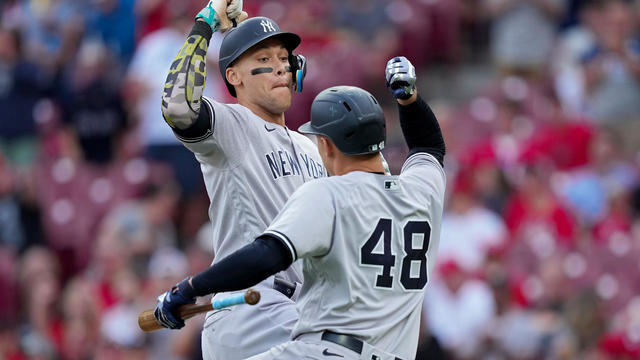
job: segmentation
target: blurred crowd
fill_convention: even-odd
[[[438,114],[448,147],[445,165],[449,181],[438,260],[426,291],[418,359],[640,359],[640,36],[640,0],[404,0],[244,1],[250,16],[266,15],[304,39],[298,51],[309,59],[303,94],[294,94],[294,105],[285,117],[291,129],[307,121],[310,103],[318,92],[332,85],[355,85],[370,90],[382,103],[387,116],[388,144],[384,152],[394,174],[398,173],[406,153],[393,101],[384,86],[384,65],[391,56],[405,55],[417,66],[419,90]],[[205,269],[214,257],[207,211],[209,202],[197,162],[165,125],[159,107],[164,78],[204,0],[3,0],[0,4],[0,330],[0,359],[200,359],[199,333],[204,319],[196,317],[182,330],[143,334],[136,325],[137,313],[156,304],[154,297],[188,275]],[[232,102],[218,74],[216,59],[221,36],[215,34],[210,44],[207,95]]]

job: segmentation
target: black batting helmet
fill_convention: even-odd
[[[282,32],[276,22],[266,17],[254,17],[244,21],[234,28],[229,31],[222,42],[219,53],[219,68],[223,79],[231,95],[236,97],[236,93],[234,87],[226,80],[226,69],[238,58],[251,47],[262,41],[272,37],[276,37],[282,41],[289,54],[300,44],[301,39],[297,34],[286,32]]]
[[[368,92],[357,87],[349,86],[335,86],[327,89],[318,94],[312,103],[311,112],[311,121],[304,124],[299,128],[299,132],[309,134],[323,135],[329,138],[341,152],[347,155],[358,155],[375,153],[383,149],[386,137],[385,118],[381,107],[373,96]]]

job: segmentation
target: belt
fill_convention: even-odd
[[[295,282],[291,282],[279,277],[274,277],[274,281],[273,288],[278,291],[280,292],[289,298],[291,298],[293,295],[295,291],[296,287],[297,284]]]
[[[359,354],[363,353],[362,352],[364,342],[352,336],[348,335],[335,333],[330,331],[324,331],[322,334],[321,339],[327,341],[340,345]],[[374,354],[371,360],[376,360],[379,358]],[[400,358],[396,357],[395,360],[401,360]]]

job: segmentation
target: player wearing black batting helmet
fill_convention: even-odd
[[[312,103],[311,112],[311,120],[301,126],[298,130],[302,133],[327,136],[333,142],[340,151],[347,155],[359,155],[375,153],[380,151],[384,148],[386,136],[386,130],[384,114],[376,99],[368,91],[352,86],[337,86],[325,90],[318,94]]]
[[[300,45],[301,39],[297,34],[287,32],[283,32],[275,21],[265,17],[254,17],[243,22],[228,32],[221,45],[219,55],[219,68],[222,77],[231,95],[236,97],[236,92],[234,86],[229,83],[226,76],[226,71],[233,63],[237,59],[249,49],[263,41],[272,38],[276,38],[280,40],[289,53],[289,61],[296,85],[296,89],[299,93],[302,89],[302,79],[304,76],[306,60],[302,55],[293,55],[292,51]]]

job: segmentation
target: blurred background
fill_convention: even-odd
[[[384,154],[397,175],[407,152],[398,124],[395,105],[384,85],[384,65],[391,56],[406,55],[417,68],[419,91],[438,115],[447,143],[447,198],[438,263],[426,291],[418,359],[640,359],[640,44],[638,36],[640,0],[381,0],[269,1],[245,0],[245,8],[251,16],[266,15],[304,39],[297,51],[309,58],[304,93],[294,95],[294,105],[285,118],[293,130],[308,120],[309,107],[316,93],[332,85],[356,85],[369,90],[383,103],[388,125],[388,144]],[[199,359],[202,315],[178,333],[165,330],[146,335],[137,329],[136,314],[155,305],[154,297],[191,273],[207,268],[213,257],[207,214],[208,200],[196,160],[174,137],[160,114],[161,89],[171,61],[181,46],[204,0],[4,0],[0,1],[0,341],[0,359]],[[215,35],[211,42],[207,96],[232,102],[219,76],[216,59],[221,36]]]

